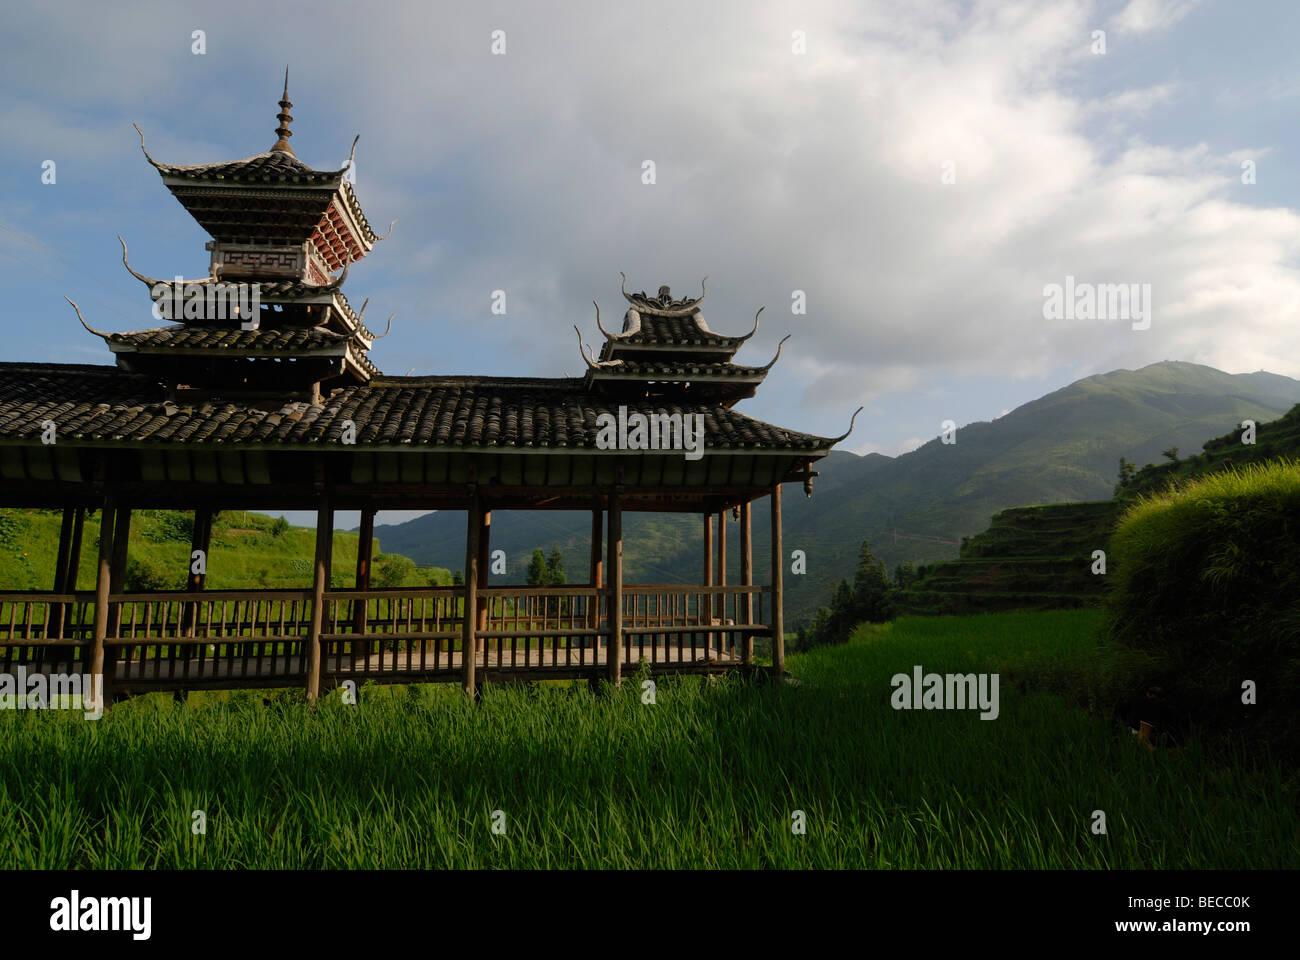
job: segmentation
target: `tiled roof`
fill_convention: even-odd
[[[620,364],[604,366],[592,371],[593,375],[600,377],[608,376],[641,380],[686,380],[702,377],[720,377],[742,379],[764,377],[767,371],[763,368],[739,365],[728,362],[686,362],[678,360],[665,359],[661,361],[625,360]]]
[[[734,349],[738,348],[745,338],[725,336],[701,329],[694,316],[669,317],[642,315],[640,329],[637,333],[611,341],[611,344],[627,344],[644,345],[653,344],[696,345]]]
[[[119,344],[142,348],[192,349],[233,349],[243,351],[279,353],[289,350],[311,350],[342,346],[349,339],[344,335],[316,328],[289,327],[270,329],[261,328],[245,330],[240,328],[192,326],[178,325],[146,330],[109,334],[107,339],[110,344]]]
[[[343,169],[329,171],[315,170],[287,152],[273,150],[264,153],[233,161],[191,165],[156,164],[157,169],[164,176],[194,181],[238,184],[259,184],[272,183],[308,186],[336,187],[342,182]]]
[[[356,423],[356,448],[383,446],[476,449],[497,452],[510,449],[596,449],[598,414],[617,413],[617,407],[575,378],[385,377],[336,390],[320,404],[289,403],[271,412],[239,400],[164,404],[163,391],[152,378],[106,366],[0,363],[0,441],[40,442],[42,420],[54,420],[61,442],[136,442],[148,444],[274,444],[278,446],[326,446],[338,441],[346,419]],[[628,403],[629,412],[704,415],[706,449],[813,452],[829,450],[835,440],[783,429],[713,404],[645,404]]]

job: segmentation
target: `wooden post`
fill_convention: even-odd
[[[481,529],[481,504],[476,490],[474,491],[467,514],[466,552],[462,625],[463,686],[466,695],[472,698],[476,695],[476,679],[475,674],[477,647],[474,612],[477,606],[479,546],[478,542]]]
[[[490,556],[491,511],[484,506],[480,513],[480,522],[478,546],[478,587],[481,591],[489,586]],[[483,650],[486,669],[488,640],[486,635],[489,625],[489,599],[481,595],[476,598],[476,621],[478,649]]]
[[[76,512],[76,508],[69,506],[63,508],[56,560],[53,589],[57,593],[66,592],[66,578],[69,565],[72,535]]]
[[[83,507],[77,507],[67,571],[66,590],[70,593],[76,593],[82,548],[85,514],[87,510]]]
[[[205,586],[207,565],[210,559],[209,555],[213,514],[211,508],[197,508],[194,513],[189,570],[187,581],[187,590],[193,592],[202,591]],[[204,559],[204,573],[192,573],[194,551],[202,551]]]
[[[610,682],[616,686],[621,684],[622,629],[623,621],[623,557],[621,492],[617,489],[609,496],[607,576],[609,581],[607,670]]]
[[[96,596],[94,620],[94,635],[89,660],[90,674],[102,678],[101,693],[103,707],[107,709],[110,699],[111,677],[105,674],[105,645],[108,629],[108,605],[113,572],[112,565],[116,503],[112,495],[108,493],[102,503],[96,584]]]
[[[362,509],[356,565],[355,580],[355,590],[360,591],[370,590],[371,568],[373,552],[375,508],[366,506]],[[368,641],[364,638],[368,627],[368,599],[362,598],[354,602],[353,635],[353,649],[363,656],[369,656],[370,651]]]
[[[119,593],[123,591],[128,554],[131,519],[130,505],[118,504],[114,517],[112,555],[111,561],[112,573],[110,588],[110,593]]]
[[[753,587],[752,555],[751,502],[747,500],[741,504],[740,557],[741,568],[740,573],[742,584],[747,587]],[[753,624],[753,595],[746,592],[740,612],[746,625]],[[746,664],[752,663],[753,653],[753,636],[747,633],[743,639],[742,654],[742,662]]]
[[[785,664],[783,594],[783,570],[784,564],[782,530],[781,499],[781,487],[779,483],[773,487],[771,498],[771,536],[772,612],[771,616],[773,665],[772,670],[772,679],[779,684],[783,679]]]
[[[129,504],[119,503],[114,514],[112,536],[113,541],[110,569],[110,594],[121,594],[124,590],[124,586],[128,555],[131,520],[131,509]],[[104,690],[111,692],[112,682],[115,677],[116,647],[112,650],[105,648],[104,669],[105,673]],[[116,616],[108,623],[108,631],[115,637],[120,636],[121,605],[116,610]]]
[[[194,512],[194,520],[192,532],[191,549],[187,564],[187,575],[186,588],[188,592],[200,592],[204,589],[206,581],[206,572],[209,556],[213,511],[209,508],[197,508]],[[183,635],[187,637],[193,636],[198,621],[198,603],[187,601],[183,624]],[[194,555],[195,551],[202,551],[204,573],[193,573]]]
[[[716,575],[715,579],[718,586],[726,586],[727,582],[726,560],[727,554],[726,512],[725,505],[718,513],[717,536],[717,554]],[[716,606],[717,617],[722,625],[726,625],[727,602],[725,594],[718,594]],[[727,643],[733,635],[721,633],[717,637],[720,656],[726,649]]]
[[[317,513],[311,626],[306,651],[306,689],[308,702],[315,703],[320,693],[322,666],[322,644],[321,637],[324,618],[325,595],[329,582],[332,555],[333,513],[327,496],[322,496]]]
[[[589,583],[597,591],[602,587],[603,571],[603,511],[598,502],[592,511]],[[595,629],[599,628],[599,595],[589,597],[588,629]],[[595,645],[598,647],[598,639]]]
[[[52,589],[56,593],[60,594],[69,592],[66,583],[70,557],[71,545],[76,509],[70,505],[63,509]],[[50,604],[48,611],[45,636],[50,639],[62,637],[66,604]]]
[[[703,551],[702,566],[703,570],[702,581],[703,586],[708,587],[713,585],[713,526],[711,513],[705,512],[703,516]],[[712,620],[713,597],[705,591],[701,594],[699,614],[702,625],[706,628],[704,635],[705,641],[705,657],[707,660],[712,649],[713,635],[706,630]]]

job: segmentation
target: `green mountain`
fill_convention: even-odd
[[[1202,453],[1143,467],[1114,500],[1011,508],[994,515],[987,530],[963,541],[958,559],[933,563],[918,570],[919,579],[900,595],[899,603],[903,613],[967,613],[1015,609],[1039,609],[1093,605],[1102,601],[1107,579],[1093,573],[1093,550],[1104,549],[1125,506],[1138,496],[1154,494],[1175,483],[1230,468],[1281,458],[1300,458],[1300,407],[1299,403],[1280,419],[1257,423],[1252,443],[1243,443],[1244,432],[1240,427],[1202,444]]]
[[[787,622],[794,625],[827,602],[835,581],[850,576],[861,540],[869,539],[875,555],[890,567],[907,560],[920,564],[957,557],[959,541],[986,528],[993,513],[1022,505],[1102,500],[1113,495],[1121,456],[1140,464],[1158,462],[1164,449],[1197,450],[1206,437],[1233,431],[1244,419],[1275,420],[1300,400],[1300,381],[1264,372],[1231,375],[1199,364],[1167,361],[1135,370],[1120,370],[1083,379],[1022,406],[995,421],[971,423],[958,428],[955,445],[932,440],[916,450],[894,458],[874,454],[863,457],[837,452],[819,463],[813,498],[804,500],[793,487],[785,499],[786,549],[806,551],[807,575],[787,577]],[[625,557],[628,582],[697,582],[700,568],[700,519],[693,517],[634,514],[627,517]],[[532,549],[560,547],[572,582],[582,579],[587,568],[589,515],[539,511],[493,514],[492,546],[507,551],[508,573],[492,581],[520,582]],[[435,513],[403,524],[378,527],[376,532],[389,550],[454,570],[463,566],[464,514]],[[755,568],[758,579],[766,579],[768,538],[767,511],[755,510]],[[729,581],[738,578],[738,534],[729,529]]]

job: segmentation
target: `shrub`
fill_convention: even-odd
[[[270,526],[270,532],[273,537],[278,538],[283,536],[290,528],[290,524],[284,516],[280,516],[273,521]]]
[[[1125,646],[1154,655],[1156,679],[1191,720],[1205,727],[1236,731],[1252,728],[1261,739],[1280,744],[1300,732],[1300,507],[1300,461],[1278,461],[1210,475],[1155,496],[1140,498],[1123,516],[1111,541],[1112,591],[1107,601],[1111,636]],[[1255,682],[1259,704],[1242,705],[1243,682]]]
[[[129,555],[124,582],[127,592],[149,592],[175,590],[181,589],[185,585],[186,571],[184,566],[176,564],[165,565],[147,556]]]

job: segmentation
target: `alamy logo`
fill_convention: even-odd
[[[1064,285],[1052,283],[1043,287],[1043,318],[1050,320],[1131,320],[1133,330],[1147,330],[1151,323],[1151,284],[1127,283],[1109,284],[1077,283],[1072,275],[1067,275]]]
[[[82,709],[86,719],[99,719],[103,713],[103,676],[90,674],[34,673],[29,675],[25,667],[20,665],[16,674],[0,673],[0,710]]]
[[[597,448],[603,450],[685,450],[685,460],[695,461],[702,458],[704,450],[704,415],[700,413],[692,414],[670,414],[652,413],[648,416],[639,412],[628,413],[626,405],[619,405],[617,419],[612,413],[602,413],[597,416],[598,433],[596,443]]]
[[[82,897],[75,888],[68,897],[56,897],[51,902],[50,930],[59,932],[98,931],[130,931],[136,941],[148,940],[151,935],[151,897]]]
[[[894,691],[891,697],[891,705],[895,710],[920,709],[930,710],[941,709],[953,710],[980,709],[982,720],[994,720],[999,714],[999,674],[923,674],[922,666],[916,665],[911,676],[901,673],[894,675],[890,681]]]
[[[207,321],[239,319],[244,330],[257,328],[260,311],[260,283],[195,282],[187,283],[179,276],[171,283],[159,282],[150,289],[153,301],[153,316],[159,320],[200,320]]]

